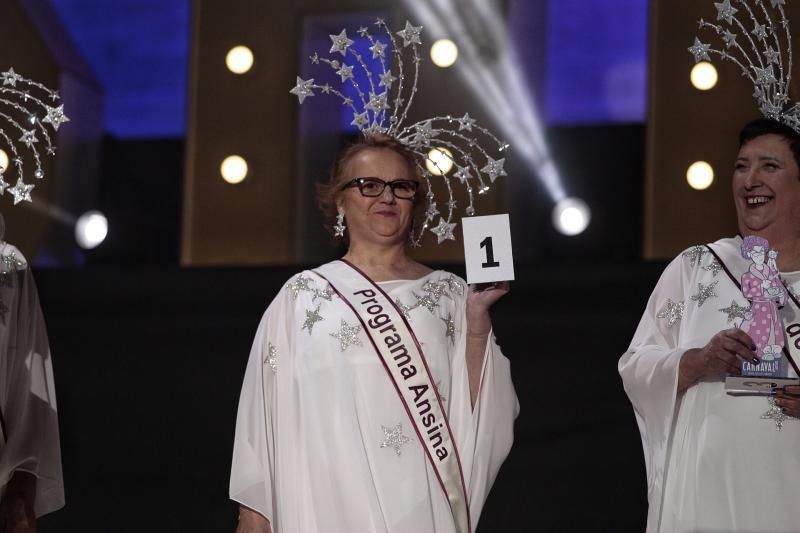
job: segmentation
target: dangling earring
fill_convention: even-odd
[[[335,237],[344,237],[344,232],[346,228],[344,224],[344,213],[341,211],[339,211],[337,217],[337,221],[334,227],[335,233]]]

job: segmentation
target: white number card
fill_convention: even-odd
[[[514,280],[514,272],[509,218],[508,214],[486,216],[468,217],[462,218],[463,239],[465,250],[465,258],[467,282],[471,284]]]

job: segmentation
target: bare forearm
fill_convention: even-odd
[[[486,351],[486,346],[491,328],[491,322],[488,311],[481,311],[468,314],[467,326],[466,358],[470,389],[471,406],[474,407],[480,388],[481,375]]]
[[[267,519],[257,512],[241,504],[239,512],[239,522],[235,533],[272,533],[270,522]]]

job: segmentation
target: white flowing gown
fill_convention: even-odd
[[[12,245],[0,242],[0,414],[2,418],[0,441],[0,492],[3,492],[15,470],[36,475],[37,481],[34,509],[37,517],[56,510],[64,506],[64,495],[54,381],[48,339],[33,277],[22,254]]]
[[[723,380],[709,380],[693,385],[682,394],[676,394],[679,361],[686,349],[703,347],[717,332],[740,325],[743,313],[737,307],[746,308],[750,305],[713,256],[702,247],[692,247],[676,258],[666,269],[652,294],[629,349],[620,359],[619,366],[625,389],[633,405],[643,444],[647,473],[649,508],[647,533],[787,533],[800,531],[800,420],[787,420],[779,431],[774,419],[761,419],[770,408],[765,397],[734,397],[726,394]],[[740,253],[742,238],[719,240],[710,245],[738,280],[750,264]],[[800,289],[800,272],[783,273],[784,279],[797,294]]]
[[[448,503],[389,378],[363,331],[355,333],[348,329],[359,324],[355,315],[318,275],[307,271],[293,277],[270,304],[256,333],[243,384],[238,412],[230,488],[231,498],[269,518],[275,533],[384,533],[450,533],[456,531]],[[404,309],[421,344],[451,424],[463,468],[473,528],[499,468],[511,448],[514,422],[519,407],[510,376],[509,363],[491,336],[487,345],[479,396],[472,410],[466,364],[466,286],[463,280],[440,270],[419,279],[380,283],[381,288]]]

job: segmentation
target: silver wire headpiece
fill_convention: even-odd
[[[38,181],[45,177],[39,150],[36,146],[43,141],[46,155],[55,155],[55,148],[45,123],[56,133],[62,123],[70,121],[64,112],[58,93],[37,82],[23,77],[15,72],[12,67],[8,71],[0,72],[0,149],[5,145],[10,150],[9,165],[15,168],[17,176],[16,184],[11,188],[4,178],[4,174],[8,169],[0,165],[0,195],[7,190],[14,196],[14,206],[22,201],[32,201],[30,194],[35,185],[25,183],[23,177],[24,158],[18,149],[17,143],[24,144],[29,153],[28,160],[32,157],[35,168],[33,175]]]
[[[753,95],[763,116],[783,123],[800,133],[800,104],[790,102],[788,95],[792,71],[792,50],[789,24],[784,11],[785,0],[770,0],[772,15],[763,0],[734,0],[740,8],[734,7],[729,0],[714,3],[717,10],[716,24],[699,19],[699,29],[712,28],[725,46],[724,50],[713,48],[696,37],[693,45],[687,49],[694,55],[696,63],[702,60],[711,61],[710,54],[716,54],[724,60],[732,61],[741,69],[742,75],[750,79],[755,89]],[[776,24],[776,20],[783,29],[783,36]]]
[[[349,39],[344,29],[337,35],[330,35],[332,46],[328,53],[332,56],[326,59],[315,52],[310,58],[312,64],[325,63],[340,76],[342,84],[350,83],[359,97],[356,101],[328,84],[320,85],[314,83],[314,79],[304,80],[297,76],[296,86],[288,92],[297,96],[301,105],[307,97],[315,96],[314,89],[337,96],[353,113],[353,124],[365,135],[381,133],[395,138],[411,151],[440,171],[448,192],[445,215],[439,211],[431,183],[432,173],[422,164],[418,164],[426,186],[427,206],[423,223],[417,234],[411,236],[412,243],[417,247],[427,228],[437,236],[437,243],[455,239],[453,232],[456,225],[452,221],[456,206],[451,179],[430,156],[431,150],[439,148],[439,156],[450,160],[455,169],[453,176],[465,187],[468,200],[465,215],[475,215],[474,193],[485,194],[498,177],[507,175],[504,169],[505,157],[494,159],[474,135],[480,135],[485,145],[496,145],[496,152],[502,155],[510,147],[465,113],[463,117],[437,116],[404,126],[409,109],[418,90],[419,64],[422,60],[419,54],[421,26],[416,27],[406,20],[405,28],[395,33],[403,39],[401,47],[383,19],[378,18],[374,24],[387,35],[388,42],[375,38],[366,27],[360,27],[356,33],[369,41],[372,58],[380,61],[380,72],[371,71],[360,54],[351,45],[355,42]],[[409,89],[404,71],[404,52],[410,48],[413,65],[413,82]],[[353,69],[362,69],[366,76],[370,88],[360,86],[353,74]],[[395,69],[387,68],[386,48],[390,47],[395,60]],[[438,225],[433,226],[436,217],[440,217]],[[348,56],[354,60],[346,63]]]

